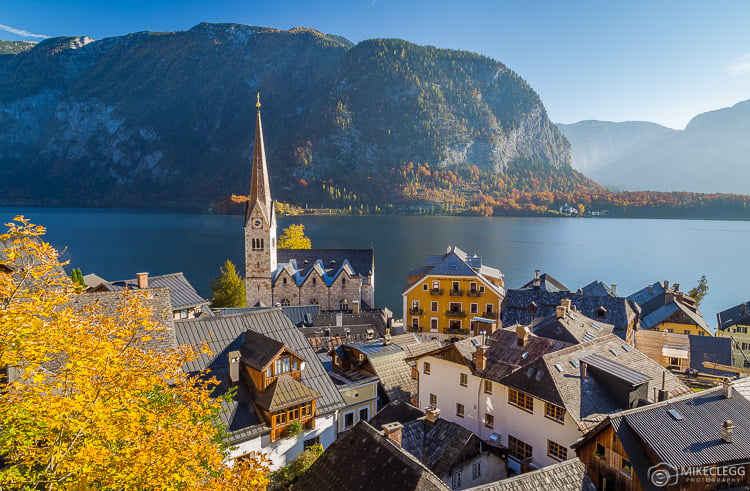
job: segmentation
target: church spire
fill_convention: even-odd
[[[253,208],[257,204],[261,205],[264,214],[270,222],[272,214],[272,204],[264,145],[260,109],[261,106],[258,92],[256,105],[257,109],[255,136],[250,194],[246,209],[246,226]]]

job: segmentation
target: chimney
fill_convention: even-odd
[[[680,284],[678,283],[674,283],[673,288],[673,289],[675,292],[679,292],[680,288]]]
[[[520,325],[516,327],[517,341],[517,347],[524,347],[528,341],[529,333],[529,329],[525,326]]]
[[[383,345],[386,346],[390,345],[392,341],[392,337],[390,333],[390,329],[386,329],[386,332],[384,338]]]
[[[649,285],[648,288],[648,295],[652,295],[653,293],[653,285]]]
[[[360,303],[358,300],[354,300],[352,303],[352,313],[357,314],[361,313],[360,312]]]
[[[228,353],[229,364],[229,368],[230,380],[232,384],[238,384],[240,377],[240,351],[232,351]]]
[[[566,308],[566,313],[570,311],[571,309],[572,303],[571,299],[567,298],[565,298],[561,300],[560,305]]]
[[[583,291],[580,287],[576,292],[576,294],[581,295],[583,295]]]
[[[669,391],[665,389],[658,389],[657,392],[657,402],[661,402],[667,400],[669,397]]]
[[[483,345],[479,345],[481,346],[477,346],[476,350],[473,355],[473,361],[475,365],[476,370],[481,372],[485,370],[486,366],[486,354],[487,346]]]
[[[402,434],[403,424],[396,422],[388,423],[382,425],[384,436],[394,442],[400,447],[402,443]]]
[[[732,437],[734,429],[734,426],[731,420],[726,420],[722,425],[722,440],[727,443],[732,443],[733,438]]]
[[[587,363],[582,361],[580,361],[580,376],[582,381],[587,379]]]
[[[561,305],[560,305],[556,307],[556,318],[559,319],[565,317],[566,312],[567,312],[565,307]]]
[[[440,413],[440,409],[439,409],[435,407],[427,407],[425,410],[426,417],[426,421],[433,424],[439,419]]]
[[[535,270],[535,274],[534,279],[539,279],[540,277],[540,270]]]
[[[725,378],[722,382],[722,392],[723,396],[727,399],[732,398],[732,385],[729,379]]]
[[[747,305],[748,304],[744,303],[740,305],[740,313],[744,315],[747,311]]]
[[[148,279],[149,273],[147,272],[140,272],[142,273],[137,273],[137,285],[139,289],[147,289],[148,287]]]
[[[664,280],[664,288],[666,291],[669,287],[669,282],[668,280]]]
[[[616,296],[617,285],[615,284],[611,284],[611,288],[610,288],[614,296],[615,294]]]

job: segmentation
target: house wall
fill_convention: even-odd
[[[586,442],[577,452],[578,458],[586,465],[587,473],[598,489],[604,490],[615,489],[629,491],[641,491],[642,487],[636,475],[631,476],[621,470],[621,459],[624,458],[629,460],[625,451],[610,425]],[[597,444],[601,444],[606,449],[602,457],[596,455]]]
[[[460,490],[467,489],[489,483],[498,481],[507,477],[506,462],[496,455],[487,452],[465,462],[463,466],[453,469],[451,474],[440,476],[441,480],[451,488],[452,482],[452,473],[461,472],[461,486],[453,489]],[[473,478],[473,467],[475,463],[480,463],[480,476]]]
[[[652,329],[659,331],[665,331],[683,334],[703,335],[701,336],[711,335],[711,333],[707,332],[702,328],[694,324],[688,324],[672,322],[663,322],[657,325]]]
[[[508,403],[508,388],[492,381],[492,395],[484,394],[483,380],[471,374],[469,367],[431,356],[419,359],[419,388],[418,395],[420,408],[429,406],[430,392],[438,396],[437,407],[441,410],[440,417],[458,424],[475,433],[483,440],[488,440],[492,433],[499,433],[501,445],[508,446],[508,434],[532,446],[532,462],[539,466],[545,466],[560,462],[554,458],[547,455],[547,441],[549,440],[567,447],[567,459],[575,457],[575,453],[571,446],[581,435],[577,425],[566,411],[564,425],[545,417],[545,402],[534,397],[533,414]],[[458,417],[456,412],[456,403],[464,404],[464,418]],[[485,414],[491,414],[494,418],[493,428],[486,427]],[[467,387],[460,386],[460,373],[468,373]],[[430,363],[430,375],[425,375],[424,369],[424,362]]]
[[[378,378],[370,382],[353,387],[339,390],[347,406],[339,412],[338,425],[338,432],[341,433],[350,429],[360,421],[360,410],[367,407],[368,413],[367,420],[373,417],[377,411],[377,392]],[[351,412],[354,414],[353,425],[345,428],[346,414]]]
[[[329,413],[315,418],[315,428],[305,431],[294,437],[270,441],[270,432],[259,437],[239,443],[230,452],[230,458],[232,459],[251,452],[263,452],[271,461],[271,470],[277,470],[293,460],[296,456],[304,450],[304,441],[318,437],[322,446],[326,449],[336,438],[336,413]]]
[[[732,363],[734,367],[750,368],[750,364],[745,359],[742,352],[750,359],[750,326],[742,324],[738,324],[723,330],[718,331],[717,336],[729,337],[731,336],[736,341],[732,343]]]
[[[449,328],[451,320],[460,321],[460,328],[466,330],[470,329],[470,321],[472,317],[481,316],[486,317],[487,304],[492,305],[492,312],[497,317],[502,301],[502,297],[490,289],[489,283],[476,276],[461,277],[428,275],[403,295],[404,301],[404,326],[407,331],[426,332],[432,333],[436,332],[443,333]],[[451,302],[461,304],[461,310],[466,314],[462,317],[449,317],[445,313],[450,307]],[[468,296],[471,282],[477,282],[477,291],[480,286],[485,286],[485,291],[477,296]],[[462,295],[450,295],[453,282],[458,282]],[[438,281],[442,291],[439,295],[431,292],[434,281]],[[413,301],[418,301],[421,313],[411,311]],[[431,329],[431,318],[436,318],[438,322],[437,332]],[[471,304],[477,304],[476,314],[471,312]],[[436,300],[438,304],[436,311],[432,310],[431,305]],[[418,329],[413,328],[415,319],[418,324]],[[426,284],[427,290],[423,289]]]

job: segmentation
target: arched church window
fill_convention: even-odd
[[[315,285],[316,285],[316,279],[314,276],[312,279],[312,284]]]
[[[340,302],[340,310],[345,311],[343,310],[348,310],[349,307],[348,300],[344,299],[343,298]]]
[[[310,305],[319,305],[319,301],[316,299],[314,298],[310,300]]]
[[[287,279],[285,276],[282,280],[282,284],[285,285],[287,284]]]
[[[284,306],[290,306],[291,304],[289,300],[285,298],[281,300],[281,305]]]
[[[346,286],[346,278],[342,278],[341,282],[342,288]]]

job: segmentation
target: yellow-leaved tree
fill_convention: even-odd
[[[293,224],[283,230],[278,240],[278,248],[283,249],[311,249],[311,241],[304,233],[304,225],[300,224]]]
[[[145,302],[148,292],[125,291],[116,316],[106,315],[100,306],[76,307],[75,287],[63,271],[56,251],[41,239],[45,229],[18,216],[0,240],[0,308],[0,366],[5,368],[0,384],[0,489],[263,489],[268,482],[269,464],[262,455],[229,466],[226,433],[218,417],[221,402],[209,396],[214,379],[188,376],[182,369],[182,364],[198,355],[187,346],[156,351],[147,347],[164,332]]]

